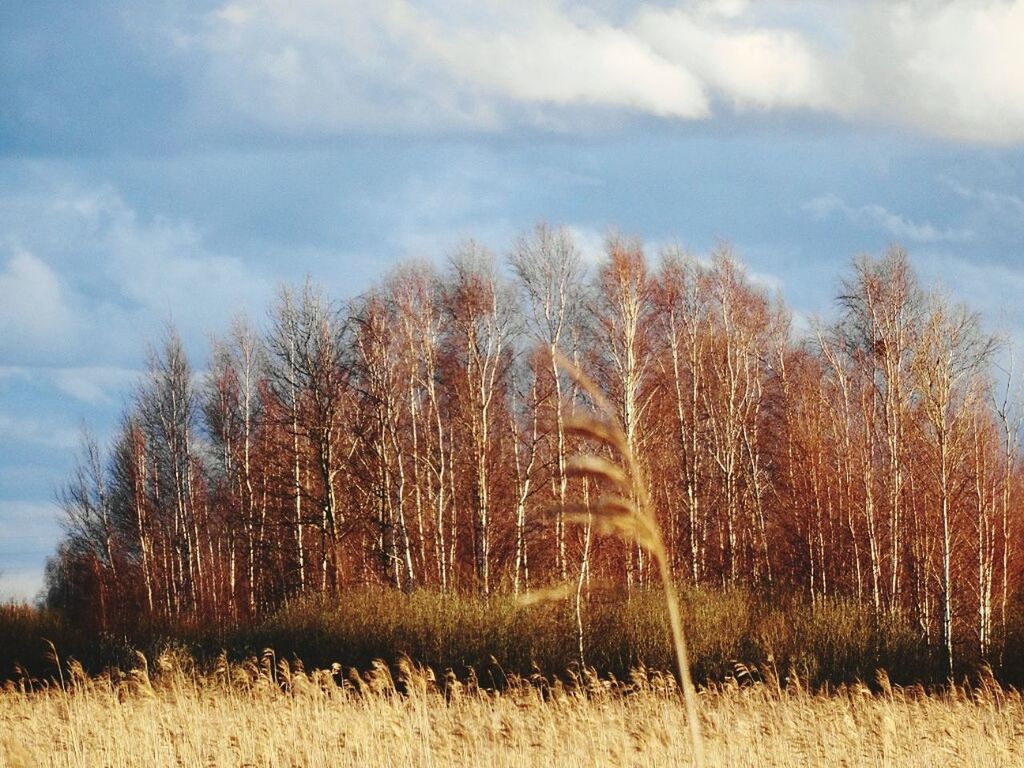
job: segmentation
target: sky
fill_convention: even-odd
[[[1024,3],[1004,0],[639,2],[324,0],[37,0],[0,3],[0,598],[33,599],[61,533],[55,495],[73,463],[83,426],[108,441],[144,365],[146,350],[170,320],[178,327],[197,370],[205,367],[210,339],[242,311],[261,323],[278,286],[312,277],[338,299],[358,294],[403,258],[442,260],[469,236],[500,254],[541,220],[571,228],[585,254],[596,255],[610,232],[641,236],[651,249],[675,243],[699,255],[728,242],[756,280],[782,294],[800,322],[830,315],[839,280],[854,256],[903,245],[922,278],[982,311],[993,330],[1024,342]]]

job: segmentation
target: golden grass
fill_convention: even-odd
[[[515,680],[501,693],[484,691],[462,682],[439,687],[431,675],[404,663],[397,686],[384,664],[339,686],[328,672],[304,673],[267,659],[230,667],[223,663],[211,674],[194,673],[187,659],[163,658],[152,681],[144,666],[127,676],[87,678],[72,664],[66,675],[66,691],[56,684],[34,691],[9,685],[0,695],[0,766],[268,766],[521,766],[690,765],[693,760],[684,707],[672,676],[639,671],[628,684],[589,680],[561,682]],[[992,683],[971,691],[954,688],[935,696],[917,689],[892,689],[875,696],[859,685],[824,696],[768,683],[700,690],[701,718],[708,763],[717,766],[1003,766],[1024,764],[1024,700]]]

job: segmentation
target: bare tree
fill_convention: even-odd
[[[933,479],[941,527],[941,547],[942,639],[946,653],[948,673],[952,675],[954,667],[954,639],[953,635],[954,605],[953,566],[954,559],[957,501],[961,490],[955,479],[964,475],[972,450],[969,440],[972,414],[983,396],[982,379],[995,348],[995,339],[981,332],[978,317],[961,305],[952,306],[942,297],[933,294],[927,302],[927,315],[915,349],[912,370],[924,417],[926,438],[933,454]]]
[[[637,455],[643,456],[639,427],[652,397],[647,387],[652,369],[653,354],[651,337],[652,287],[642,246],[639,242],[613,238],[608,243],[606,260],[599,268],[592,312],[598,344],[594,360],[601,372],[601,378],[617,407],[629,449]],[[641,548],[629,544],[626,560],[627,584],[643,583],[645,576],[645,554]]]
[[[509,288],[501,281],[493,256],[471,242],[451,259],[451,282],[447,305],[449,316],[451,343],[457,358],[462,378],[463,414],[469,430],[471,493],[473,513],[473,564],[478,587],[485,595],[490,592],[491,509],[492,481],[490,452],[495,419],[503,408],[499,399],[503,394],[516,305]]]
[[[411,378],[403,368],[394,331],[398,326],[393,308],[382,296],[372,293],[363,299],[354,313],[355,388],[360,394],[367,418],[359,430],[359,454],[363,456],[369,478],[370,506],[374,509],[386,571],[394,586],[410,590],[415,584],[416,575],[409,529],[406,518],[407,474],[411,474],[411,463],[402,434],[407,423],[402,381]]]
[[[169,557],[172,610],[177,614],[202,611],[201,597],[206,594],[206,570],[204,566],[203,547],[206,522],[196,504],[196,478],[197,458],[193,451],[197,403],[191,368],[179,335],[173,327],[168,327],[161,350],[150,349],[147,376],[136,396],[140,417],[154,465],[153,486],[154,503],[163,524],[170,527]]]
[[[1024,418],[1019,389],[1016,397],[1012,396],[1014,387],[1020,387],[1015,377],[1014,359],[1011,350],[1001,389],[994,397],[995,414],[1000,431],[1002,453],[1000,467],[999,529],[1001,549],[1000,619],[1002,644],[1005,645],[1008,623],[1007,613],[1010,593],[1010,564],[1013,552],[1011,530],[1011,504],[1015,474],[1019,468],[1020,456],[1019,437]]]
[[[103,459],[96,438],[87,430],[83,429],[81,440],[81,451],[73,470],[72,477],[58,493],[58,501],[63,513],[62,521],[69,550],[94,565],[98,588],[100,627],[105,630],[110,627],[110,598],[117,599],[118,575],[118,557],[115,553],[117,535]]]
[[[349,392],[344,357],[346,332],[337,309],[320,290],[307,280],[297,301],[289,289],[282,289],[274,315],[274,322],[268,343],[274,362],[271,379],[277,397],[287,404],[290,413],[294,455],[293,473],[300,587],[304,584],[304,556],[302,530],[306,518],[302,510],[303,491],[300,440],[304,440],[310,448],[317,477],[317,504],[320,514],[316,524],[319,529],[320,590],[337,589],[341,563],[338,549],[344,514],[338,499],[337,477],[340,471],[339,442],[342,436],[341,426]]]
[[[675,452],[680,460],[687,514],[687,530],[690,579],[697,584],[705,576],[704,545],[707,535],[707,522],[702,504],[707,435],[703,423],[702,396],[707,349],[710,342],[710,326],[707,277],[696,261],[676,248],[663,253],[657,284],[656,310],[667,353],[667,372],[674,398],[676,426]]]
[[[563,409],[564,401],[563,385],[555,361],[556,353],[582,321],[580,312],[583,271],[582,258],[569,233],[563,229],[553,229],[541,224],[532,234],[518,240],[510,259],[526,301],[527,330],[545,352],[539,359],[546,362],[553,394],[551,410],[553,414],[554,468],[551,479],[554,502],[558,510],[565,507],[568,480],[566,474],[567,451]],[[559,511],[555,516],[556,568],[561,579],[567,579],[567,563],[564,515]]]
[[[878,568],[889,565],[883,598],[890,609],[895,609],[899,600],[901,562],[904,545],[903,541],[905,481],[911,463],[905,435],[909,403],[909,369],[920,326],[922,295],[905,252],[898,248],[891,248],[881,259],[859,258],[854,262],[854,275],[844,281],[839,298],[844,332],[857,347],[857,358],[865,378],[871,385],[871,399],[864,402],[864,407],[872,410],[871,427],[878,435],[886,456],[886,470],[883,476],[886,488],[888,544],[884,560],[879,557]]]
[[[231,532],[240,526],[242,534],[244,581],[246,592],[244,602],[249,616],[256,614],[259,589],[257,561],[263,542],[267,506],[258,500],[256,491],[257,481],[253,463],[256,437],[256,425],[264,419],[264,408],[259,389],[260,382],[265,378],[265,357],[261,342],[250,322],[242,316],[234,321],[229,337],[223,342],[214,339],[211,369],[207,378],[203,402],[203,413],[207,431],[217,448],[216,457],[230,503],[225,523],[227,531],[229,593],[233,609],[237,609],[239,585],[237,575],[236,538]]]

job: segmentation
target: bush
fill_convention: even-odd
[[[68,625],[57,613],[21,605],[0,605],[0,678],[15,676],[15,662],[41,678],[55,674],[44,639],[53,641],[63,659],[75,657],[91,672],[132,665],[134,648],[153,660],[165,647],[183,646],[202,664],[210,667],[223,649],[234,660],[261,655],[264,649],[273,648],[278,658],[301,659],[308,668],[341,664],[366,670],[378,658],[393,663],[404,655],[441,673],[450,669],[462,678],[474,670],[483,685],[501,686],[505,675],[560,675],[579,664],[574,604],[568,600],[525,605],[507,593],[485,597],[420,590],[409,594],[383,589],[360,589],[334,599],[308,597],[291,601],[270,617],[253,624],[224,630],[190,626],[170,631],[141,627],[131,635],[88,634]],[[876,617],[869,606],[842,599],[771,599],[740,588],[710,590],[691,588],[682,592],[681,600],[694,677],[699,681],[721,681],[736,672],[736,661],[764,675],[775,674],[784,679],[792,673],[813,685],[874,680],[877,669],[885,669],[894,683],[944,684],[941,651],[928,648],[911,625],[899,617]],[[675,667],[662,594],[659,590],[640,590],[628,595],[599,593],[583,606],[586,662],[601,674],[626,679],[632,669],[641,665],[669,671]],[[1023,647],[1024,627],[1013,627],[1004,655],[1007,662]],[[1004,681],[1016,682],[1019,668],[992,664]]]
[[[408,595],[392,591],[365,591],[336,603],[307,599],[293,602],[268,620],[230,636],[228,646],[235,656],[254,654],[270,646],[282,656],[296,657],[319,667],[336,662],[363,668],[378,657],[393,662],[404,654],[439,671],[451,669],[462,675],[470,668],[493,675],[495,665],[506,674],[560,674],[577,663],[576,623],[572,605],[567,601],[523,606],[508,594],[486,598],[421,591]],[[793,672],[814,684],[874,680],[876,669],[886,668],[896,682],[940,682],[928,650],[909,625],[897,618],[875,618],[869,608],[847,600],[773,602],[741,589],[712,590],[690,589],[681,598],[692,666],[697,680],[720,681],[734,672],[734,664],[786,673]],[[662,592],[646,589],[627,596],[599,596],[584,606],[585,662],[601,673],[624,677],[637,665],[670,670],[674,664]]]
[[[23,603],[0,603],[0,680],[8,679],[17,675],[17,666],[35,672],[46,664],[46,656],[49,651],[48,640],[62,647],[71,643],[73,632],[56,612],[41,610]]]

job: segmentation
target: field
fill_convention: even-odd
[[[584,606],[587,675],[579,675],[574,609],[565,602],[524,603],[506,596],[489,598],[371,590],[349,594],[343,604],[298,600],[263,622],[221,633],[181,627],[175,635],[100,636],[74,631],[53,614],[23,606],[0,606],[0,646],[7,650],[2,677],[10,678],[0,695],[0,766],[96,766],[539,765],[687,765],[691,754],[683,698],[668,670],[674,668],[662,592],[640,592],[627,599],[608,594]],[[1024,700],[1010,685],[1020,678],[1016,636],[995,679],[981,660],[963,669],[956,686],[948,685],[935,665],[936,651],[920,644],[901,622],[879,622],[864,608],[844,601],[777,601],[739,590],[688,590],[681,601],[699,690],[700,717],[709,765],[1008,766],[1024,762]]]
[[[688,765],[691,755],[682,700],[672,677],[637,669],[629,681],[512,679],[500,694],[466,683],[441,680],[405,661],[392,673],[382,664],[361,675],[302,670],[270,657],[232,666],[223,660],[209,673],[197,673],[188,657],[166,653],[149,668],[142,658],[128,675],[88,677],[73,662],[63,680],[34,691],[11,684],[0,695],[0,766],[282,766],[388,765],[401,766],[486,765],[503,766]],[[823,696],[772,681],[701,688],[700,709],[709,765],[1004,766],[1024,762],[1024,700],[990,680],[970,691],[955,686],[937,694],[890,686],[883,677],[877,694],[860,685],[844,686]]]

